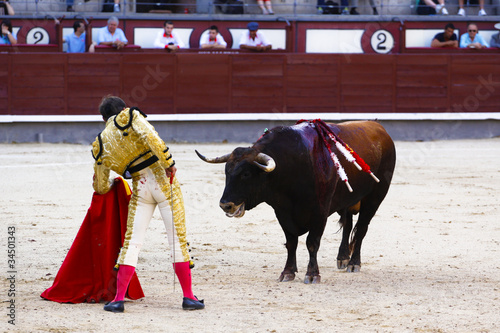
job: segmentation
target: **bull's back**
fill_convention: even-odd
[[[331,124],[330,126],[334,128],[334,132],[367,162],[373,170],[374,167],[375,169],[384,161],[388,168],[392,165],[394,169],[395,159],[395,147],[392,139],[385,129],[380,123],[373,121],[353,121],[337,124]]]
[[[395,151],[394,142],[381,124],[374,121],[350,121],[337,124],[328,124],[335,134],[337,135],[357,153],[368,162],[374,163],[374,167],[378,164],[378,160],[382,159],[383,157],[388,158],[393,154],[395,159]],[[300,141],[304,144],[306,150],[317,158],[330,158],[326,149],[320,149],[323,151],[315,155],[318,146],[324,148],[324,142],[318,137],[316,128],[307,123],[302,123],[291,127],[296,136],[300,137]],[[334,145],[331,147],[336,151]]]
[[[393,141],[381,124],[373,121],[353,121],[336,124],[328,124],[334,133],[348,145],[368,164],[372,171],[382,182],[386,192],[391,181],[395,163],[395,149]],[[341,164],[348,176],[350,183],[354,191],[348,192],[346,185],[337,183],[336,187],[332,182],[339,182],[337,171],[322,140],[317,137],[316,145],[323,148],[323,153],[315,154],[315,158],[324,159],[328,167],[320,167],[316,164],[315,170],[318,198],[325,198],[325,201],[320,203],[330,214],[343,208],[348,207],[356,203],[371,192],[375,187],[380,188],[371,177],[367,173],[360,171],[351,163],[346,160],[333,144],[331,144],[333,152],[338,156]]]
[[[389,135],[386,131],[384,127],[379,123],[374,121],[350,121],[346,122],[337,124],[329,124],[334,130],[338,134],[346,139],[351,139],[355,141],[359,138],[359,139],[363,138],[365,142],[369,142],[376,141],[385,142],[393,146],[393,142]]]
[[[357,202],[366,196],[373,192],[377,193],[375,200],[377,207],[384,198],[389,188],[392,178],[395,166],[396,156],[395,146],[393,141],[381,124],[373,121],[353,121],[335,125],[337,133],[341,139],[347,143],[368,165],[373,173],[378,177],[381,183],[376,183],[367,173],[357,170],[351,163],[345,163],[350,183],[355,191],[345,196],[348,206]],[[332,211],[337,211],[343,205],[337,206],[338,202],[332,202]],[[334,200],[340,200],[338,197]]]
[[[326,194],[336,187],[332,184],[338,180],[337,171],[323,140],[318,134],[316,127],[307,122],[289,127],[282,127],[273,129],[276,135],[273,139],[273,149],[269,150],[269,145],[264,152],[276,157],[277,167],[281,171],[285,169],[291,183],[297,183],[296,175],[301,175],[300,180],[308,184],[314,184],[318,199],[331,196]],[[395,162],[395,149],[393,141],[382,125],[373,121],[352,121],[338,124],[328,124],[334,133],[353,149],[370,167],[375,174],[386,174],[392,176]],[[350,163],[346,161],[334,145],[330,143],[334,152],[338,156],[352,183],[357,185],[358,194],[366,180],[365,176],[371,179],[367,174],[358,170]],[[285,178],[279,181],[284,182]]]

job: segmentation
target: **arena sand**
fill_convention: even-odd
[[[168,255],[164,228],[157,211],[150,225],[137,270],[146,298],[126,303],[126,314],[115,314],[102,311],[103,304],[60,304],[40,299],[40,293],[50,286],[83,220],[91,200],[92,159],[89,146],[62,144],[0,144],[1,199],[0,203],[2,271],[0,331],[27,332],[401,332],[500,332],[500,213],[499,209],[500,167],[500,138],[473,141],[397,142],[397,166],[390,191],[370,226],[362,251],[362,268],[360,273],[347,273],[336,268],[336,256],[341,237],[337,214],[330,217],[318,255],[322,284],[306,286],[303,281],[308,260],[304,235],[300,239],[298,254],[298,274],[294,282],[280,283],[276,281],[285,263],[285,238],[272,209],[263,203],[239,219],[227,218],[217,204],[224,187],[224,166],[206,164],[196,157],[194,148],[209,156],[227,153],[238,144],[169,144],[177,164],[186,205],[188,234],[196,261],[193,277],[195,294],[206,301],[206,310],[189,312],[181,310],[181,288],[174,278]],[[15,298],[8,296],[10,285],[7,264],[8,226],[16,227],[16,263]],[[15,299],[15,325],[9,324],[9,302]]]

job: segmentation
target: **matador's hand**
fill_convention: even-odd
[[[175,177],[176,172],[177,170],[175,166],[173,166],[167,169],[165,169],[165,170],[167,177]]]

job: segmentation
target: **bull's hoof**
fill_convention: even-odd
[[[351,273],[355,273],[360,272],[360,270],[361,266],[359,265],[348,265],[346,271],[347,272]]]
[[[346,269],[349,263],[349,259],[345,259],[343,260],[337,260],[337,265],[338,269]]]
[[[305,284],[319,284],[321,281],[321,276],[319,275],[309,276],[311,275],[306,275],[304,281]]]
[[[293,273],[281,273],[280,278],[279,276],[278,282],[286,282],[293,281],[295,278],[295,274]]]

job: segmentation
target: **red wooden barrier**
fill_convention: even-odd
[[[500,108],[500,54],[429,54],[425,56],[407,54],[385,55],[279,54],[206,54],[183,53],[173,54],[141,52],[137,53],[93,54],[31,53],[0,54],[0,114],[31,115],[95,115],[101,98],[106,94],[121,95],[129,105],[137,106],[152,114],[227,113],[302,113],[339,112],[343,113],[376,112],[386,113],[443,112],[497,112]]]

